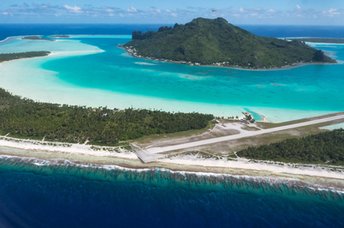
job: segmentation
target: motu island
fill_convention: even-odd
[[[344,183],[339,179],[342,175],[344,156],[344,130],[325,131],[322,127],[331,126],[340,123],[344,120],[344,113],[339,113],[295,121],[276,124],[259,122],[255,123],[252,115],[246,112],[240,120],[233,117],[224,119],[210,115],[194,113],[170,113],[158,111],[128,109],[122,110],[103,108],[91,108],[35,102],[31,100],[18,97],[0,89],[0,144],[1,154],[20,156],[28,155],[39,158],[52,159],[62,159],[68,156],[70,161],[103,164],[113,164],[133,168],[148,168],[157,167],[175,170],[237,174],[248,174],[254,176],[264,176],[268,174],[275,177],[286,178],[289,174],[309,184],[315,183],[333,187],[344,188]],[[309,164],[315,166],[310,169]]]
[[[41,57],[46,56],[50,54],[50,52],[46,51],[32,51],[32,52],[14,53],[0,53],[0,62],[8,61],[18,59],[26,58]]]
[[[307,63],[335,63],[336,61],[327,56],[321,51],[308,46],[305,42],[297,40],[285,40],[258,36],[251,33],[229,23],[223,18],[212,19],[198,18],[184,25],[177,24],[172,27],[162,27],[156,32],[132,32],[133,40],[124,45],[128,52],[134,56],[188,63],[198,65],[210,65],[225,66],[257,69],[264,68],[276,68]]]

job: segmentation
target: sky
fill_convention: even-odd
[[[135,24],[161,24],[184,23],[189,21],[197,17],[205,17],[210,18],[223,17],[233,24],[264,24],[287,25],[344,25],[344,0],[0,0],[0,23],[92,23]]]

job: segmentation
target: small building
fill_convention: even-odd
[[[251,114],[252,113],[246,112],[242,112],[243,116],[241,119],[241,121],[243,121],[247,123],[255,123],[255,119],[254,118]]]

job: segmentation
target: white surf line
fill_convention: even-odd
[[[3,43],[11,39],[13,37],[6,37],[5,39],[1,40],[0,39],[0,43]]]
[[[196,147],[212,144],[228,141],[251,137],[266,134],[272,133],[285,130],[293,129],[301,127],[323,123],[337,120],[344,119],[344,114],[340,115],[324,118],[313,120],[308,121],[300,123],[292,124],[284,126],[277,127],[255,131],[249,131],[243,132],[239,134],[234,135],[224,136],[192,142],[179,144],[170,146],[160,147],[153,147],[143,150],[147,153],[153,154],[157,154],[167,152]]]

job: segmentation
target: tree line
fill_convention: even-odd
[[[8,61],[18,59],[27,58],[40,57],[49,55],[51,53],[48,51],[33,51],[31,52],[12,53],[0,53],[0,62]]]
[[[35,102],[31,100],[14,96],[0,88],[0,134],[3,135],[9,134],[10,136],[17,137],[35,139],[43,139],[51,141],[59,141],[75,143],[83,143],[88,140],[90,144],[103,145],[115,145],[120,142],[139,138],[143,136],[155,134],[163,134],[205,128],[214,117],[212,115],[196,113],[174,113],[155,110],[133,109],[131,108],[122,110],[105,108],[106,107],[95,108],[54,104]]]
[[[253,147],[237,152],[238,157],[243,157],[251,159],[276,161],[298,163],[312,163],[336,165],[344,165],[344,129],[337,130],[331,131],[296,139],[290,139],[277,143],[257,147]]]

